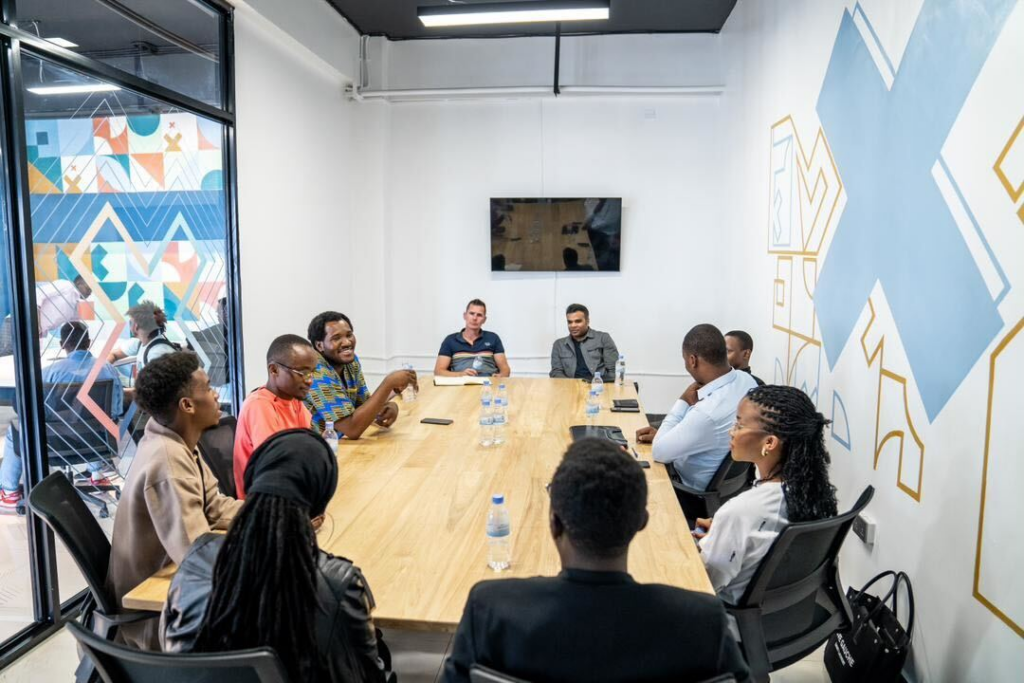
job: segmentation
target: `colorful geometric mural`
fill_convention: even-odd
[[[28,120],[27,127],[36,281],[72,280],[79,275],[90,286],[93,295],[79,303],[79,316],[90,324],[95,356],[103,359],[128,335],[125,312],[144,298],[163,308],[168,318],[168,337],[195,348],[210,372],[213,355],[223,362],[223,353],[215,354],[195,338],[197,332],[219,329],[218,301],[225,296],[225,216],[220,125],[183,113],[132,115],[113,115],[112,97],[98,99],[93,115],[86,118]],[[59,344],[55,333],[43,341],[43,354],[56,354]],[[119,431],[112,418],[97,414],[110,431]],[[88,402],[86,385],[83,403]]]
[[[975,211],[948,158],[947,142],[1016,4],[1015,0],[980,0],[968,3],[924,0],[900,58],[892,59],[860,3],[844,9],[816,106],[820,126],[808,157],[791,116],[772,124],[768,238],[776,273],[773,284],[773,328],[785,336],[776,365],[776,381],[802,387],[816,400],[821,369],[802,359],[802,354],[823,353],[827,360],[826,379],[851,349],[850,338],[857,334],[865,365],[843,363],[840,385],[848,399],[864,385],[849,382],[849,368],[868,371],[874,428],[872,467],[895,462],[897,489],[920,504],[925,486],[925,454],[930,428],[987,353],[989,385],[973,596],[1019,636],[1024,637],[1024,593],[1016,589],[1024,555],[1024,536],[1019,525],[1021,505],[1016,485],[1023,473],[1018,430],[1021,403],[1018,378],[1024,373],[1024,323],[1018,294],[1003,262],[1015,262],[991,246],[1006,222],[987,205]],[[994,185],[1010,200],[1004,207],[1024,223],[1024,116],[998,133],[999,154],[987,157],[992,173],[984,175],[988,187],[979,189],[977,175],[967,178],[974,193],[991,198]],[[833,441],[851,452],[852,435],[869,431],[861,405],[850,411],[838,390],[832,390]]]

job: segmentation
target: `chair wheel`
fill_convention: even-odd
[[[114,493],[115,499],[119,501],[121,498],[121,491],[118,489],[114,489]]]
[[[109,518],[109,512],[108,507],[104,506],[99,508],[98,517],[104,519]]]
[[[26,505],[24,501],[23,501],[16,504],[16,511],[17,515],[21,516],[25,516],[27,513],[27,509]]]

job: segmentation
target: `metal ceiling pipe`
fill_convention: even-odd
[[[363,90],[355,87],[350,90],[351,97],[356,100],[412,101],[443,100],[466,98],[541,97],[555,97],[552,88],[545,86],[497,86],[491,87],[434,88],[382,90]],[[724,85],[708,85],[706,86],[561,86],[559,90],[562,97],[569,96],[718,96],[726,90]]]

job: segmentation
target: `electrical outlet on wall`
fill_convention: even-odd
[[[870,546],[874,544],[876,535],[876,523],[873,518],[863,513],[856,517],[853,523],[852,528],[855,534],[866,544]]]

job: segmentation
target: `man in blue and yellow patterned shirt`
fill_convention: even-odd
[[[358,358],[355,354],[356,341],[351,322],[346,315],[330,310],[316,316],[309,325],[307,335],[319,355],[310,390],[305,399],[305,404],[312,416],[312,428],[319,433],[323,432],[327,422],[333,422],[338,435],[357,440],[372,422],[387,428],[396,421],[399,413],[398,404],[388,400],[393,392],[399,393],[410,384],[416,385],[416,373],[410,370],[401,370],[390,373],[372,394],[368,390]]]

